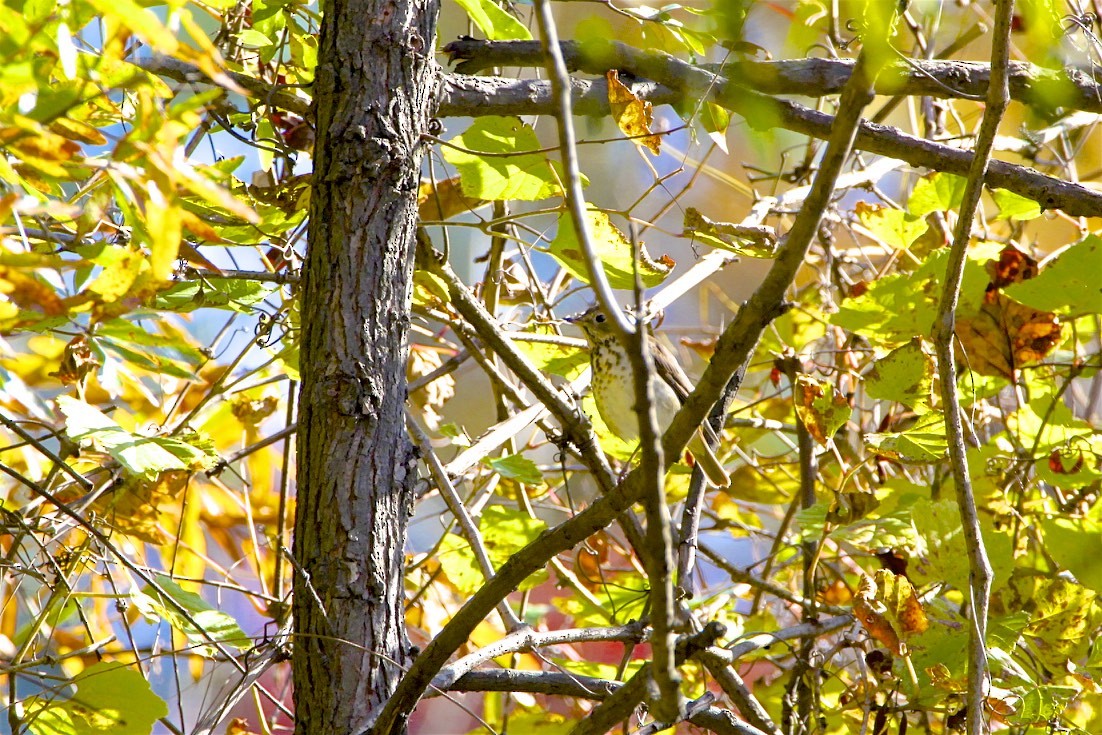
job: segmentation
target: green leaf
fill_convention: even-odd
[[[189,465],[172,452],[164,448],[163,443],[174,441],[170,439],[154,439],[131,434],[95,407],[68,396],[58,396],[57,404],[66,417],[66,434],[76,442],[90,441],[99,446],[133,474],[149,479],[166,470],[188,470]]]
[[[958,590],[967,590],[970,570],[967,552],[959,512],[954,502],[950,500],[933,501],[923,497],[912,505],[912,521],[921,544],[915,551],[916,558],[909,566],[909,573],[916,584],[948,583]]]
[[[480,522],[480,528],[488,555],[496,568],[503,564],[530,543],[536,540],[547,527],[546,523],[539,519],[530,517],[527,513],[500,505],[489,505],[483,512]],[[527,580],[519,589],[527,589],[535,585],[546,576],[541,572]]]
[[[165,702],[153,693],[148,682],[142,674],[116,662],[100,662],[89,667],[69,682],[77,690],[73,696],[64,700],[50,700],[34,697],[24,701],[28,731],[37,735],[98,735],[109,733],[116,735],[149,735],[156,721],[169,713]]]
[[[963,177],[939,172],[924,177],[918,180],[913,189],[907,205],[908,211],[916,217],[923,218],[932,212],[943,212],[959,208],[967,180]]]
[[[185,590],[166,576],[158,575],[157,582],[164,594],[149,585],[139,590],[132,590],[131,597],[135,606],[147,620],[154,622],[165,620],[175,629],[184,634],[188,641],[202,655],[213,656],[217,651],[210,643],[210,639],[237,649],[248,649],[252,644],[252,640],[246,636],[232,616],[213,607],[199,595]],[[185,618],[169,600],[173,600],[190,614],[198,628]]]
[[[944,418],[940,412],[931,412],[921,417],[915,425],[903,432],[889,433],[871,433],[865,435],[865,441],[882,455],[903,463],[928,463],[938,461],[947,455],[947,442],[945,436]]]
[[[95,260],[96,264],[104,268],[87,287],[87,290],[100,296],[104,302],[112,303],[126,295],[147,264],[146,258],[139,250],[127,247],[105,248]]]
[[[483,544],[492,566],[497,569],[519,551],[537,538],[546,528],[546,523],[521,512],[498,505],[491,505],[484,510],[479,524]],[[444,572],[457,590],[466,595],[471,595],[484,585],[485,580],[472,549],[465,539],[457,535],[448,533],[444,538],[437,551],[437,556]],[[530,576],[518,586],[519,590],[532,589],[547,579],[546,571],[540,570]]]
[[[935,252],[913,273],[883,277],[871,282],[864,294],[847,299],[840,304],[839,311],[830,318],[831,323],[862,335],[876,345],[893,347],[908,342],[915,336],[930,337],[935,319],[948,253],[944,249]],[[997,257],[1003,246],[987,242],[970,247],[965,265],[958,314],[973,314],[982,303],[990,277],[983,264]]]
[[[591,603],[588,598],[577,594],[562,598],[554,598],[552,602],[555,607],[573,618],[574,625],[580,626],[595,626],[625,623],[631,620],[637,620],[644,612],[649,598],[646,582],[642,577],[633,572],[617,572],[606,569],[598,578],[584,580],[592,584],[600,583],[594,595],[603,604],[599,607]]]
[[[184,340],[182,336],[175,336],[151,332],[147,328],[141,327],[123,319],[113,319],[97,324],[95,332],[97,336],[107,336],[119,341],[130,342],[138,345],[171,349],[190,362],[197,364],[205,359],[203,353]]]
[[[253,49],[259,48],[272,45],[272,40],[260,32],[252,28],[247,28],[242,30],[237,34],[238,40],[243,47]]]
[[[968,646],[968,631],[964,621],[959,619],[951,620],[953,626],[936,622],[923,633],[908,640],[908,644],[914,668],[919,674],[919,684],[918,699],[924,704],[932,704],[941,700],[946,693],[932,684],[929,670],[941,663],[948,678],[961,681],[967,676],[967,658],[960,653]],[[903,680],[908,678],[905,674]]]
[[[1084,518],[1051,518],[1043,521],[1045,547],[1055,560],[1071,572],[1081,584],[1097,592],[1102,592],[1102,524]]]
[[[937,299],[940,289],[938,283],[929,279],[920,280],[911,275],[895,275],[885,277],[873,282],[865,293],[855,298],[848,298],[841,303],[838,311],[830,319],[831,323],[850,331],[858,333],[878,345],[892,346],[908,342],[915,336],[929,336],[935,319]]]
[[[1074,661],[1086,656],[1094,641],[1093,631],[1102,619],[1097,602],[1097,592],[1062,577],[1051,577],[1035,570],[1019,568],[1014,571],[1004,591],[992,599],[1004,610],[1027,610],[1031,613],[1030,624],[1022,634],[1029,643],[1031,656],[1054,672],[1066,672],[1069,660]]]
[[[201,352],[186,341],[183,337],[154,333],[122,319],[115,319],[98,325],[94,334],[94,344],[118,355],[127,361],[151,371],[191,380],[197,379],[195,371],[204,358]],[[153,347],[165,352],[174,353],[181,358],[184,364],[165,355],[142,349],[140,347]]]
[[[876,361],[872,369],[866,377],[865,387],[870,397],[902,403],[919,413],[926,413],[930,408],[932,399],[933,381],[936,366],[933,357],[924,349],[923,341],[919,336],[909,343],[895,350],[882,359]]]
[[[995,189],[990,192],[1000,210],[996,219],[1001,220],[1015,219],[1020,220],[1029,220],[1039,217],[1043,212],[1041,206],[1034,200],[1027,198],[1005,189]]]
[[[491,0],[457,0],[458,4],[465,10],[470,18],[486,36],[490,40],[531,40],[532,36],[528,29],[515,18]]]
[[[176,283],[158,294],[154,302],[155,308],[184,313],[201,308],[221,308],[248,314],[254,311],[253,306],[261,302],[278,289],[278,285],[257,281],[232,278],[208,278],[201,281],[183,281]]]
[[[1007,296],[1031,307],[1068,316],[1077,316],[1102,313],[1102,282],[1098,279],[1102,269],[1102,238],[1093,234],[1068,248],[1035,277],[1009,286],[1004,290]]]
[[[172,361],[148,352],[134,350],[117,341],[105,338],[98,338],[93,340],[96,345],[117,355],[125,361],[155,373],[163,373],[170,376],[187,380],[197,380],[197,375],[194,371],[181,367]]]
[[[426,270],[418,269],[413,272],[413,303],[420,306],[450,303],[450,296],[446,281],[437,275]]]
[[[578,723],[573,717],[542,710],[526,711],[518,710],[508,715],[509,731],[515,733],[524,733],[524,735],[567,735],[574,730]]]
[[[443,538],[436,552],[436,556],[444,573],[460,593],[468,596],[473,594],[484,585],[485,579],[479,567],[472,549],[465,539],[455,534],[447,533]]]
[[[1028,626],[1030,617],[1028,613],[1021,611],[1017,611],[1007,615],[992,617],[989,621],[987,634],[988,644],[994,650],[1005,649],[1012,652],[1020,638],[1023,630]]]
[[[726,134],[730,124],[730,112],[724,108],[710,101],[706,101],[701,109],[701,123],[709,136],[724,153],[728,153]]]
[[[1078,439],[1091,436],[1095,431],[1090,424],[1074,415],[1069,407],[1062,400],[1043,394],[1035,397],[1008,415],[1006,424],[1008,432],[1017,438],[1017,442],[1025,446],[1036,446],[1037,452],[1046,455],[1051,451],[1074,445]]]
[[[880,240],[887,245],[898,250],[907,249],[928,230],[929,226],[923,218],[895,208],[874,206],[859,202],[856,209],[859,220]]]
[[[589,352],[580,347],[547,341],[527,339],[525,334],[510,334],[514,346],[540,371],[559,376],[571,381],[578,377],[589,365]]]
[[[610,286],[615,289],[628,290],[634,288],[632,245],[620,230],[610,223],[609,216],[590,205],[587,215],[590,239],[603,268]],[[552,256],[580,281],[590,283],[584,257],[568,212],[559,217],[557,234],[547,251]],[[640,276],[645,289],[660,285],[672,270],[674,263],[667,255],[656,261],[651,259],[644,246],[640,243],[638,262]]]
[[[499,458],[493,458],[486,461],[489,465],[504,478],[508,478],[527,485],[543,485],[543,477],[537,466],[531,459],[519,454],[514,454]]]
[[[459,150],[450,146],[443,146],[443,157],[459,172],[461,189],[466,197],[489,200],[516,200],[533,201],[561,195],[562,174],[545,154],[536,152],[541,146],[532,128],[515,117],[490,116],[477,119],[467,130],[450,141],[453,145],[467,150]],[[479,153],[495,154],[485,156]]]
[[[1073,687],[1054,685],[1042,685],[1028,689],[1020,694],[1021,698],[1015,711],[1007,719],[1008,724],[1025,725],[1035,724],[1044,725],[1065,713],[1071,700],[1079,694],[1079,690]],[[1051,731],[1046,726],[1045,731]]]

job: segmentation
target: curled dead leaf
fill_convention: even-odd
[[[657,156],[660,152],[661,136],[652,133],[650,126],[653,120],[653,109],[650,102],[640,99],[621,81],[617,70],[611,70],[606,73],[608,85],[608,95],[612,116],[623,133],[639,145],[648,149],[653,154]]]
[[[102,361],[93,349],[86,335],[76,335],[66,346],[57,371],[49,374],[59,379],[64,384],[69,385],[80,382],[90,373],[94,372],[102,365]]]

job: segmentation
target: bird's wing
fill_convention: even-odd
[[[670,385],[679,399],[682,404],[693,389],[693,385],[671,352],[655,338],[651,342],[656,370],[660,378]],[[716,446],[718,439],[717,434],[708,422],[704,422],[701,427],[706,441],[709,446]]]
[[[652,354],[658,376],[672,388],[682,404],[693,389],[692,383],[684,372],[671,352],[657,339],[653,339],[650,343],[652,347]]]

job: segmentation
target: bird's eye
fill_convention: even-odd
[[[594,320],[597,323],[602,323],[604,322],[606,318],[604,314],[599,313],[595,315]]]

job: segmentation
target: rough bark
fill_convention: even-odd
[[[388,697],[408,660],[403,621],[403,550],[411,505],[414,452],[404,430],[405,368],[422,139],[431,115],[439,73],[433,57],[438,0],[331,0],[325,3],[315,87],[317,132],[311,205],[309,250],[303,276],[298,490],[295,532],[294,671],[297,734],[348,733],[362,730],[372,709]]]

